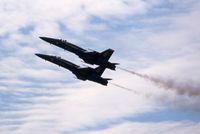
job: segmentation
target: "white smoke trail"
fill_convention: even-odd
[[[127,91],[134,92],[132,93],[139,94],[138,92],[133,89],[128,88],[115,83],[109,82],[111,85],[118,87]]]
[[[120,69],[127,72],[140,77],[150,81],[157,85],[158,86],[164,88],[162,89],[167,89],[174,90],[177,94],[181,95],[185,95],[185,94],[189,96],[193,96],[200,97],[200,90],[199,88],[200,86],[196,85],[193,84],[188,82],[189,83],[181,83],[181,84],[176,82],[175,80],[164,80],[160,78],[155,78],[148,75],[146,75],[134,72],[135,71],[131,71],[120,67],[117,67]]]

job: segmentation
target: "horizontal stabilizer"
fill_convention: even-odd
[[[120,63],[111,63],[114,65],[120,65]]]
[[[106,81],[113,80],[110,78],[104,78],[104,80],[108,80]]]

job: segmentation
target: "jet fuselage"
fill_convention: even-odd
[[[110,79],[105,79],[101,77],[102,73],[104,72],[105,68],[99,67],[98,67],[94,69],[89,67],[83,68],[80,67],[73,63],[63,59],[60,57],[47,55],[41,54],[35,54],[39,57],[43,59],[53,63],[57,65],[67,69],[71,71],[78,79],[83,80],[83,81],[88,80],[99,83],[99,84],[106,85],[108,84],[108,80]]]
[[[45,37],[39,37],[43,40],[58,47],[63,48],[63,49],[71,52],[77,55],[78,56],[85,62],[92,65],[100,65],[100,66],[114,70],[115,70],[117,63],[112,63],[108,61],[114,51],[115,50],[109,49],[107,50],[101,53],[100,53],[96,51],[88,51],[71,43],[66,41],[66,40],[57,39]]]

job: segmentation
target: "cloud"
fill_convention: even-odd
[[[36,32],[40,33],[50,33],[55,35],[59,33],[57,30],[58,26],[57,22],[61,22],[69,29],[76,32],[80,32],[87,29],[90,24],[89,20],[91,16],[94,16],[102,18],[106,18],[113,17],[118,18],[127,17],[134,14],[143,13],[147,11],[155,2],[155,0],[149,2],[145,2],[141,0],[125,1],[116,1],[112,0],[108,1],[97,1],[95,2],[91,0],[84,0],[66,1],[62,0],[58,2],[51,0],[45,1],[37,0],[33,3],[25,0],[21,0],[17,2],[13,0],[8,1],[2,0],[1,3],[1,15],[0,13],[1,18],[4,18],[4,21],[1,21],[1,25],[2,27],[0,32],[1,34],[12,33],[16,31],[25,26],[29,26],[31,25],[38,30],[37,28],[43,29]],[[11,20],[15,19],[15,21]],[[56,33],[52,33],[56,31]]]
[[[139,123],[135,122],[137,123],[126,123],[115,126],[111,128],[109,128],[105,130],[99,131],[86,132],[76,133],[79,134],[99,134],[108,134],[106,133],[115,134],[119,134],[123,133],[130,134],[135,133],[140,134],[153,133],[157,133],[168,134],[166,133],[174,134],[191,133],[197,134],[200,132],[198,128],[200,127],[199,125],[200,125],[199,123],[187,122],[170,122],[152,123]]]
[[[60,69],[55,66],[45,62],[34,56],[34,52],[49,53],[47,54],[60,55],[79,64],[78,58],[53,46],[46,44],[37,37],[42,35],[60,38],[66,38],[75,43],[85,48],[91,48],[99,50],[111,47],[115,49],[115,56],[111,57],[116,61],[120,61],[121,66],[161,78],[169,78],[174,80],[178,83],[184,83],[190,81],[190,83],[199,84],[198,46],[199,42],[198,38],[199,32],[198,25],[199,19],[199,3],[189,7],[187,5],[193,3],[178,3],[178,5],[185,7],[187,11],[178,11],[171,15],[160,9],[165,6],[163,1],[157,0],[144,1],[142,0],[128,0],[124,1],[118,0],[103,1],[81,0],[67,1],[61,0],[58,2],[51,0],[46,1],[36,0],[32,2],[25,0],[13,1],[15,0],[0,0],[0,17],[5,19],[0,21],[1,28],[0,33],[1,45],[0,52],[0,97],[0,119],[0,132],[7,134],[12,133],[16,134],[31,133],[79,133],[89,133],[88,128],[94,128],[98,130],[90,133],[131,133],[135,132],[142,133],[147,133],[146,131],[165,133],[169,132],[169,128],[173,133],[181,133],[186,132],[198,133],[199,124],[187,118],[190,121],[183,121],[171,122],[167,120],[157,123],[155,122],[151,123],[147,122],[141,123],[123,121],[124,116],[130,118],[140,113],[145,113],[170,108],[178,110],[191,110],[191,116],[195,110],[199,110],[198,102],[200,98],[176,94],[171,90],[163,90],[149,82],[118,70],[116,72],[106,71],[104,77],[110,77],[114,78],[113,82],[119,84],[124,87],[138,92],[140,94],[134,94],[113,86],[103,87],[91,82],[82,82],[77,80],[73,80],[73,75],[64,69]],[[167,1],[176,7],[172,1]],[[119,120],[118,124],[114,124],[116,120]],[[169,5],[166,9],[172,10]]]
[[[56,96],[51,96],[47,95],[46,97],[40,93],[41,98],[37,96],[33,97],[27,96],[19,100],[32,103],[19,104],[15,104],[14,108],[19,110],[15,111],[13,108],[12,112],[8,112],[1,115],[2,116],[7,114],[8,118],[5,120],[2,120],[3,126],[9,122],[16,126],[14,120],[21,122],[13,133],[30,133],[32,128],[35,132],[40,131],[41,134],[47,130],[49,125],[53,125],[52,131],[59,131],[57,132],[65,131],[72,132],[78,129],[84,128],[88,126],[93,126],[94,124],[103,122],[107,120],[111,120],[127,114],[139,113],[151,110],[151,108],[144,105],[149,101],[144,102],[142,98],[138,96],[134,96],[125,91],[121,90],[116,92],[116,89],[112,88],[103,88],[94,84],[93,88],[89,88],[73,89],[57,89],[56,91],[52,90],[45,89],[43,90],[48,90],[52,94],[58,92],[58,90],[62,91],[62,96],[54,95]],[[46,127],[44,126],[46,121],[50,121]],[[12,117],[13,120],[6,121]],[[25,93],[30,95],[30,91]],[[138,103],[133,103],[137,100]],[[10,104],[15,103],[14,101]],[[24,107],[23,109],[20,107]],[[12,124],[10,127],[12,128]],[[21,115],[22,117],[18,116]]]

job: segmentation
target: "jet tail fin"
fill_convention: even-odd
[[[112,55],[114,51],[115,50],[109,49],[106,50],[102,52],[101,51],[101,55],[107,60],[109,60]]]
[[[95,68],[96,73],[100,76],[102,75],[106,68],[104,67],[98,66],[100,67]]]

